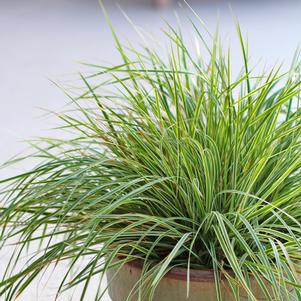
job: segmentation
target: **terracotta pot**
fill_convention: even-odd
[[[155,292],[153,301],[217,301],[214,276],[213,270],[191,270],[190,275],[190,291],[188,299],[186,299],[186,289],[187,270],[183,268],[174,268],[161,280]],[[128,296],[140,277],[143,263],[140,261],[135,261],[126,264],[118,270],[112,269],[107,272],[108,283],[110,284],[109,289],[109,294],[112,300],[113,301],[125,301]],[[221,282],[222,297],[224,301],[234,301],[235,299],[228,283],[224,277]],[[266,300],[263,295],[259,286],[253,277],[250,277],[250,280],[253,293],[257,300]],[[240,297],[240,301],[247,301],[248,299],[247,294],[241,288]],[[133,297],[129,300],[134,301],[138,300],[137,295],[133,295]]]

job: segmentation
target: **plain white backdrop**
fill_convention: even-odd
[[[84,69],[78,62],[100,63],[107,62],[118,62],[118,55],[114,48],[114,43],[103,17],[97,0],[0,0],[0,165],[10,158],[27,148],[26,144],[20,142],[38,136],[49,136],[53,135],[49,129],[57,125],[56,119],[52,116],[46,116],[42,108],[49,110],[61,110],[67,101],[66,97],[50,80],[57,81],[66,85],[75,85],[78,72]],[[249,53],[255,63],[261,59],[260,64],[269,66],[283,62],[284,66],[288,66],[296,48],[301,44],[301,1],[253,0],[220,1],[206,0],[193,0],[188,1],[210,29],[214,30],[218,19],[224,39],[232,43],[232,56],[234,67],[238,66],[241,58],[235,32],[233,16],[238,17],[242,28],[249,41]],[[179,16],[187,14],[187,9],[180,9],[177,4],[173,7],[162,10],[153,8],[150,0],[120,0],[119,4],[134,22],[157,36],[164,25],[163,18],[175,24],[175,10]],[[53,300],[55,291],[56,278],[62,274],[66,268],[66,264],[60,264],[49,279],[38,279],[18,301],[36,301]],[[112,0],[105,3],[115,27],[122,39],[130,41],[134,44],[139,42],[139,38],[116,6],[117,1]],[[0,170],[0,179],[7,176],[30,167],[30,163]],[[0,278],[8,259],[10,248],[0,253]],[[60,300],[79,300],[78,293],[71,296],[64,296]],[[182,29],[184,33],[190,34],[190,29],[184,21]],[[87,300],[93,300],[93,287]],[[105,296],[104,301],[110,300]]]

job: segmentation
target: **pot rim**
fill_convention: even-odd
[[[214,271],[213,269],[190,269],[190,281],[195,282],[215,282],[215,278]],[[187,281],[187,269],[182,267],[174,267],[164,275],[164,278],[180,280]],[[142,270],[144,263],[145,262],[141,259],[135,259],[124,264],[132,268]],[[226,272],[232,276],[234,276],[234,272],[231,270],[226,270]],[[226,280],[226,278],[222,273],[220,276],[220,280]]]

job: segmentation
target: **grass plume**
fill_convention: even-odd
[[[170,48],[166,59],[150,47],[140,50],[134,47],[124,47],[114,32],[114,37],[123,62],[115,66],[91,65],[94,74],[81,77],[85,90],[79,97],[72,97],[72,111],[59,115],[63,123],[62,130],[71,130],[74,134],[71,140],[44,139],[42,145],[38,144],[34,156],[42,160],[41,164],[29,171],[1,181],[6,186],[1,195],[2,201],[0,210],[1,240],[4,245],[14,236],[21,238],[0,284],[0,295],[4,295],[7,301],[15,299],[51,263],[68,260],[71,264],[58,289],[58,293],[82,283],[80,300],[84,300],[92,278],[97,277],[113,266],[138,258],[150,263],[155,271],[149,290],[153,290],[169,267],[182,266],[191,269],[212,268],[217,274],[235,278],[234,290],[242,287],[249,295],[250,300],[255,300],[248,279],[250,273],[255,276],[268,300],[283,300],[284,296],[294,300],[301,300],[299,277],[301,250],[301,205],[300,143],[301,127],[299,99],[301,85],[297,57],[290,71],[282,74],[279,67],[256,75],[248,62],[247,51],[239,26],[238,35],[242,48],[243,62],[242,71],[236,79],[232,78],[230,52],[224,52],[217,36],[206,43],[199,25],[193,22],[192,28],[198,41],[209,52],[203,56],[194,55],[185,44],[182,33],[168,25],[165,32]],[[35,240],[43,245],[22,269],[14,268],[20,257]],[[84,257],[88,258],[86,264],[73,275],[72,268]],[[264,290],[266,281],[271,285],[271,293]],[[103,292],[97,291],[94,300],[100,300]],[[220,288],[217,284],[217,299],[220,300]],[[226,274],[230,268],[235,275]],[[144,279],[149,275],[145,269]],[[118,263],[112,260],[119,256]]]

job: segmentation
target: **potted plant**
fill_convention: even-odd
[[[250,66],[246,48],[238,27],[238,34],[242,49],[243,70],[237,78],[232,77],[230,52],[224,53],[217,37],[211,37],[211,47],[205,40],[198,25],[193,24],[194,33],[207,55],[193,53],[185,44],[180,32],[171,27],[165,32],[170,46],[166,60],[161,54],[148,47],[141,51],[136,48],[124,47],[113,32],[123,62],[112,66],[91,65],[95,70],[88,76],[80,76],[86,90],[78,96],[72,96],[71,111],[57,115],[64,123],[62,128],[73,132],[72,140],[43,139],[31,156],[43,160],[38,166],[29,171],[1,181],[4,186],[0,211],[1,241],[4,246],[17,236],[18,241],[7,270],[0,284],[0,295],[9,301],[21,294],[31,282],[51,264],[66,260],[70,262],[70,267],[62,277],[58,293],[81,284],[80,295],[74,300],[84,300],[94,278],[102,281],[103,274],[107,274],[109,291],[113,301],[130,300],[301,300],[299,277],[301,250],[301,156],[301,125],[299,64],[297,58],[289,72],[283,73],[277,68],[257,74]],[[23,268],[17,265],[28,246],[36,251]],[[94,300],[101,300],[104,292],[98,289]],[[87,258],[79,270],[73,270],[82,258]]]

